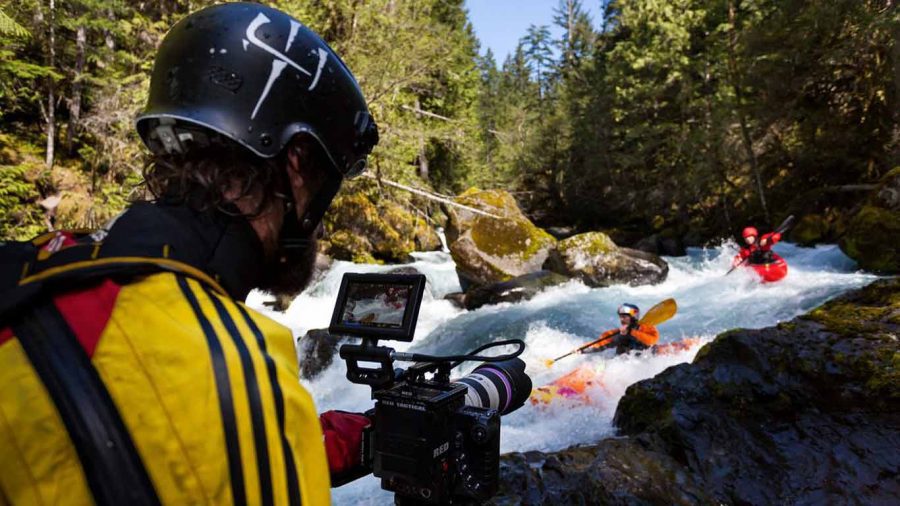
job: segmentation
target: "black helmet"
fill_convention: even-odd
[[[150,150],[157,154],[186,152],[192,144],[208,144],[210,130],[237,142],[261,157],[269,158],[278,154],[295,134],[302,132],[316,139],[341,175],[349,178],[364,171],[367,156],[378,141],[377,128],[355,79],[343,62],[320,37],[298,21],[280,11],[254,3],[227,3],[203,9],[184,18],[167,33],[158,51],[152,74],[147,106],[136,122],[138,133]]]

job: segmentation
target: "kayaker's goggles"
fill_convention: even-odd
[[[639,309],[637,306],[630,304],[622,304],[618,309],[618,315],[627,315],[633,318],[637,318],[639,314]]]

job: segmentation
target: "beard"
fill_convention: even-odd
[[[314,274],[318,244],[316,237],[307,237],[305,245],[301,247],[280,248],[274,255],[268,255],[262,267],[262,275],[258,288],[263,291],[273,294],[277,298],[294,298],[308,286]]]

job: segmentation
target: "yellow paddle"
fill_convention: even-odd
[[[643,324],[656,326],[672,318],[677,313],[677,305],[673,297],[660,302],[647,311],[643,317],[639,320],[639,324]],[[550,367],[557,361],[599,343],[603,338],[598,339],[577,348],[557,358],[545,360],[546,367]]]
[[[639,321],[640,324],[656,326],[672,318],[677,313],[677,306],[676,301],[672,298],[668,298],[660,302],[647,311],[643,317]]]

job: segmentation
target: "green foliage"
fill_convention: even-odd
[[[0,35],[5,36],[23,38],[31,36],[28,30],[21,26],[16,21],[0,10]]]
[[[533,26],[525,36],[519,53],[511,56],[497,76],[484,70],[482,106],[490,108],[491,129],[505,133],[504,144],[513,147],[513,157],[498,156],[503,148],[489,145],[492,162],[515,188],[526,192],[528,212],[542,222],[644,230],[667,228],[698,230],[700,236],[726,234],[763,215],[763,198],[770,209],[784,210],[812,188],[876,180],[900,158],[896,48],[900,26],[900,13],[888,0],[822,2],[759,0],[612,0],[605,3],[603,30],[595,30],[577,0],[560,0],[554,22],[563,29],[559,56],[552,63],[530,57],[543,37]],[[494,92],[495,81],[512,83],[512,91]],[[538,68],[554,68],[552,73],[537,72]]]
[[[489,50],[482,57],[462,0],[323,0],[279,0],[274,3],[315,29],[342,57],[357,76],[381,129],[381,141],[371,159],[374,173],[414,186],[456,194],[471,186],[508,189],[539,224],[576,224],[586,228],[616,228],[623,231],[694,230],[702,237],[728,233],[763,215],[762,198],[774,212],[793,207],[812,189],[875,181],[900,161],[900,138],[897,69],[900,12],[890,0],[811,2],[804,0],[605,0],[602,24],[589,19],[581,0],[558,0],[553,21],[563,32],[555,41],[546,26],[531,26],[514,51],[499,64]],[[58,226],[93,225],[114,213],[134,196],[144,160],[131,122],[144,103],[155,47],[169,26],[189,12],[214,1],[56,0],[52,11],[47,0],[0,0],[0,129],[4,148],[16,156],[1,156],[4,190],[0,203],[5,237],[28,235],[46,221],[36,201],[51,195],[64,195],[65,209],[56,216]],[[406,208],[420,207],[418,215],[434,216],[436,206],[400,197]],[[57,146],[53,169],[41,169],[43,146]],[[806,212],[831,216],[834,210],[805,205]],[[387,194],[380,188],[366,193],[375,202]],[[55,111],[48,118],[48,96],[53,92]],[[55,123],[54,138],[46,139],[49,123]]]

